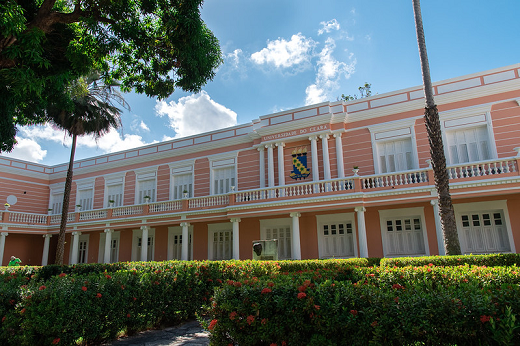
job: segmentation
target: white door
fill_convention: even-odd
[[[321,245],[320,258],[333,258],[331,257],[339,258],[352,257],[355,255],[354,246],[353,226],[351,222],[341,223],[334,222],[334,223],[321,224],[322,241]]]
[[[287,225],[285,226],[281,226],[272,226],[264,228],[262,233],[262,240],[269,240],[278,239],[278,260],[292,259],[292,252],[291,227]]]
[[[167,259],[174,260],[181,260],[182,256],[182,245],[183,241],[182,234],[182,227],[173,227],[171,231],[169,232],[168,237],[169,237],[168,242],[169,249],[168,250],[169,258]],[[193,232],[190,226],[188,233],[188,260],[193,260],[192,253],[192,243],[193,235],[192,237]]]
[[[425,255],[425,250],[423,232],[420,217],[411,217],[405,218],[394,218],[386,220],[386,228],[385,232],[386,236],[387,251],[386,256],[397,256],[420,255]]]
[[[493,212],[479,212],[465,213],[461,215],[462,225],[462,233],[464,240],[464,253],[486,253],[507,252],[511,251],[509,241],[507,229],[504,220],[503,213],[499,211]]]
[[[232,230],[220,230],[213,232],[212,253],[212,260],[228,260],[232,259],[233,234]]]

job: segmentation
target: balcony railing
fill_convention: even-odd
[[[206,209],[226,208],[227,206],[271,202],[278,200],[297,200],[302,198],[319,197],[395,189],[433,185],[433,172],[431,167],[423,169],[361,176],[355,176],[315,182],[311,181],[276,187],[272,187],[232,192],[228,194],[189,198],[178,200],[84,211],[73,212],[68,214],[68,222],[72,223],[102,220],[109,220],[113,218],[133,217],[137,218],[152,214],[171,214]],[[451,165],[446,168],[451,182],[455,183],[467,180],[493,179],[499,175],[508,176],[520,176],[517,157],[484,161],[473,163]],[[61,222],[61,214],[52,215],[18,212],[6,210],[2,212],[0,220],[5,223],[55,226]]]

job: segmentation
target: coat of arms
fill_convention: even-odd
[[[307,149],[305,146],[304,148],[300,147],[292,151],[293,170],[291,171],[290,176],[293,179],[304,179],[310,175],[310,171],[307,167]]]

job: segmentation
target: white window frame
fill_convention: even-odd
[[[232,152],[234,153],[229,153],[214,155],[209,157],[210,169],[210,195],[216,195],[215,190],[215,181],[214,183],[215,172],[220,169],[233,168],[234,172],[233,174],[234,184],[235,185],[231,185],[230,184],[230,191],[223,193],[225,194],[230,192],[234,189],[234,191],[238,190],[237,160],[238,156],[238,152]],[[235,186],[232,189],[231,186]]]
[[[153,180],[154,182],[153,193],[149,194],[150,200],[149,202],[155,202],[157,197],[157,167],[152,167],[154,168],[150,168],[138,170],[135,171],[136,179],[135,191],[135,195],[134,204],[145,204],[144,196],[140,196],[140,190],[141,192],[140,184],[141,184],[147,181]]]
[[[292,259],[293,256],[292,251],[292,241],[293,243],[292,234],[293,231],[292,226],[292,218],[278,218],[274,219],[270,219],[260,220],[260,240],[271,240],[275,238],[271,237],[267,237],[267,228],[289,228],[290,232],[289,231],[290,237],[289,242],[284,244],[279,238],[278,241],[278,259],[281,260],[288,259]],[[289,252],[283,257],[283,251],[280,251],[280,247],[282,247],[285,246],[285,251]]]
[[[208,260],[220,260],[222,259],[216,259],[216,255],[213,250],[214,238],[214,233],[219,232],[230,232],[229,247],[230,245],[229,254],[229,258],[224,258],[223,260],[229,260],[233,258],[233,237],[232,239],[233,234],[232,223],[229,222],[225,223],[208,224]]]
[[[354,213],[343,213],[339,214],[316,215],[318,243],[319,258],[331,258],[330,256],[325,257],[324,250],[325,244],[325,240],[323,235],[321,231],[324,225],[332,223],[336,223],[337,224],[341,223],[348,224],[348,223],[352,224],[353,256],[344,258],[358,257],[357,233],[356,222],[355,223],[356,217]],[[342,256],[337,258],[343,258]]]
[[[65,183],[57,183],[59,184],[54,184],[50,186],[49,202],[48,209],[53,209],[49,212],[54,215],[63,213],[62,212],[64,193],[64,187]],[[58,198],[57,202],[53,202],[55,198]]]
[[[77,180],[76,183],[76,200],[75,205],[81,205],[82,211],[89,210],[93,210],[94,208],[94,201],[95,193],[94,188],[95,182],[95,178],[87,178],[85,179]],[[91,204],[90,208],[82,203],[81,200],[81,191],[91,191],[92,196],[91,200]]]
[[[416,207],[414,208],[388,209],[384,210],[379,210],[380,226],[381,230],[381,234],[383,249],[383,253],[384,257],[392,256],[393,257],[399,257],[430,256],[430,251],[428,241],[428,234],[427,225],[425,221],[424,212],[424,207]],[[422,238],[423,237],[425,253],[423,254],[404,254],[402,255],[388,254],[389,250],[389,246],[387,242],[387,225],[386,221],[389,219],[396,219],[399,218],[419,218],[421,223],[422,233],[423,231]]]
[[[174,243],[175,239],[175,236],[182,236],[182,226],[173,226],[168,228],[168,241],[167,260],[180,260],[181,256],[174,257],[173,249],[175,245]],[[188,226],[188,235],[189,239],[188,248],[188,260],[193,260],[193,225]],[[183,242],[185,239],[180,240]]]
[[[176,176],[190,175],[189,176],[191,188],[190,189],[190,185],[187,189],[188,193],[187,192],[187,197],[194,197],[194,160],[188,160],[190,161],[185,161],[174,164],[170,164],[170,190],[169,192],[170,196],[170,200],[177,200],[183,198],[183,192],[177,193],[177,197],[175,194],[175,187],[180,185],[176,185]]]
[[[488,138],[488,148],[490,159],[496,159],[498,156],[489,104],[482,106],[478,106],[441,112],[439,114],[441,125],[442,136],[444,145],[445,155],[447,159],[448,165],[452,162],[451,156],[449,150],[447,136],[448,132],[453,131],[464,130],[484,126],[486,126]]]
[[[510,248],[510,253],[516,253],[516,249],[512,232],[512,228],[507,205],[507,200],[490,201],[467,203],[458,203],[453,205],[456,221],[460,245],[463,252],[467,248],[464,237],[461,232],[463,228],[461,218],[462,214],[473,213],[480,213],[485,212],[490,213],[500,209],[504,217],[504,223],[507,228],[507,231]]]
[[[132,244],[131,261],[140,261],[141,255],[140,249],[138,245],[138,239],[142,237],[142,229],[133,229],[132,236]],[[155,228],[148,228],[148,238],[152,238],[151,251],[148,251],[147,254],[148,258],[152,258],[146,261],[155,261],[155,251],[156,241],[155,232]]]
[[[104,191],[104,208],[110,207],[109,206],[109,193],[108,195],[109,186],[114,186],[121,185],[122,190],[121,195],[121,199],[120,204],[117,204],[117,200],[116,202],[115,200],[114,207],[124,206],[124,197],[125,179],[126,173],[118,173],[116,174],[108,175],[104,177],[105,182]]]
[[[400,140],[410,140],[412,153],[412,169],[419,169],[417,146],[415,130],[416,118],[407,118],[409,119],[400,120],[374,125],[368,127],[371,135],[371,142],[373,155],[374,169],[377,174],[383,174],[380,164],[379,145],[385,142]]]
[[[106,233],[102,232],[100,234],[99,250],[98,255],[98,263],[104,263],[105,246],[106,240]],[[120,237],[120,231],[113,231],[111,235],[111,239],[112,241],[116,240],[117,242],[117,247],[116,252],[114,258],[110,257],[110,263],[114,263],[119,262]]]

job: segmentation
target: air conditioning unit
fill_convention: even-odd
[[[278,239],[272,240],[263,240],[253,241],[252,244],[253,256],[253,260],[278,260]]]

